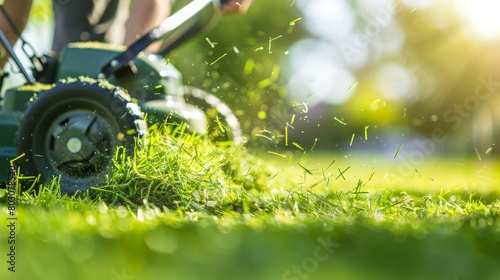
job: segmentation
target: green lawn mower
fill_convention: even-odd
[[[201,90],[184,86],[180,72],[164,58],[167,53],[211,23],[218,19],[221,4],[219,0],[194,0],[175,13],[127,48],[95,42],[70,43],[58,56],[29,56],[32,66],[25,68],[4,34],[0,30],[0,39],[17,67],[27,81],[23,86],[6,89],[0,104],[0,171],[0,185],[8,183],[8,169],[13,158],[20,157],[15,162],[24,178],[40,176],[42,181],[59,177],[62,192],[71,194],[87,190],[91,187],[104,183],[113,166],[112,160],[117,150],[122,148],[130,154],[145,137],[149,124],[157,122],[184,124],[192,133],[205,134],[217,141],[233,141],[237,143],[242,141],[242,134],[238,120],[227,105],[216,97]],[[143,52],[147,47],[158,40],[163,40],[163,50],[154,54]],[[30,44],[21,39],[23,47]]]

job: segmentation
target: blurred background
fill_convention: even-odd
[[[500,39],[500,2],[481,0],[401,0],[279,0],[267,1],[255,0],[247,15],[224,17],[215,28],[198,36],[170,54],[168,58],[184,75],[185,83],[212,92],[231,105],[238,115],[248,138],[248,147],[264,147],[274,151],[289,150],[306,151],[323,149],[352,152],[383,152],[392,157],[400,153],[414,158],[445,154],[462,154],[482,158],[498,154],[496,145],[500,137],[500,74],[498,70]],[[50,0],[37,0],[25,36],[41,53],[48,50],[52,31]]]

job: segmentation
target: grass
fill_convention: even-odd
[[[499,279],[500,243],[500,203],[498,199],[499,161],[456,159],[429,160],[408,174],[401,175],[399,162],[391,155],[387,158],[375,155],[356,156],[321,152],[307,153],[278,152],[286,158],[263,151],[249,151],[243,146],[216,145],[202,138],[186,134],[181,127],[171,131],[153,127],[146,148],[136,151],[134,158],[123,158],[120,152],[116,157],[116,172],[106,185],[94,189],[92,195],[69,197],[58,194],[55,180],[37,191],[21,193],[17,198],[16,212],[16,272],[7,271],[8,231],[0,230],[0,279],[313,279]],[[3,230],[8,224],[7,193],[1,192],[3,204],[0,218]]]

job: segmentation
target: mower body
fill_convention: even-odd
[[[1,130],[0,139],[0,182],[7,182],[9,178],[9,174],[8,170],[10,163],[9,161],[16,157],[17,153],[14,139],[18,128],[18,124],[21,116],[21,112],[7,112],[2,108],[0,111],[0,132]]]
[[[41,86],[38,90],[33,87],[21,86],[21,87],[9,89],[6,91],[3,99],[0,103],[0,180],[0,184],[3,182],[7,182],[9,174],[8,169],[11,165],[10,161],[18,156],[16,145],[16,136],[23,113],[26,109],[26,107],[33,95],[45,88]]]
[[[139,105],[143,113],[147,114],[148,123],[166,122],[170,124],[185,123],[190,131],[202,134],[206,129],[207,124],[205,113],[196,107],[185,102],[183,96],[183,83],[181,73],[161,55],[141,53],[122,70],[107,79],[111,84],[125,89],[129,94]],[[9,179],[7,170],[10,165],[10,160],[19,155],[16,146],[16,133],[19,129],[20,120],[30,101],[36,94],[51,87],[54,83],[81,76],[90,77],[97,77],[105,63],[123,51],[123,48],[96,42],[70,44],[63,50],[58,58],[51,65],[45,67],[51,70],[36,78],[45,82],[32,85],[26,85],[8,89],[5,93],[0,109],[0,171],[0,182],[5,182]]]

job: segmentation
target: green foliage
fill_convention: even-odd
[[[53,14],[52,8],[50,0],[34,0],[33,3],[32,8],[30,12],[30,20],[33,20],[38,23],[44,22],[45,23],[52,20]]]

